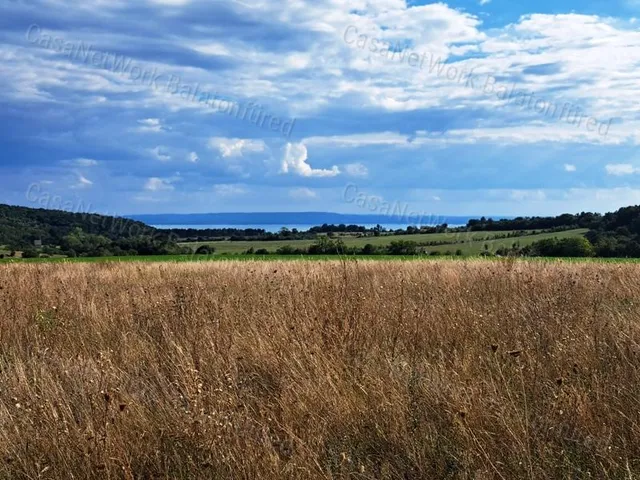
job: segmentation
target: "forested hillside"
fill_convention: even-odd
[[[182,253],[180,248],[170,240],[169,233],[155,229],[143,223],[123,218],[86,213],[74,213],[56,210],[36,209],[4,205],[0,205],[0,246],[4,246],[9,250],[17,250],[26,252],[27,256],[31,256],[35,241],[41,241],[44,254],[63,254],[69,256],[100,256],[145,254],[143,255]]]
[[[490,219],[471,220],[466,227],[471,230],[485,230],[489,231],[519,229],[544,228],[568,229],[573,228],[589,228],[586,238],[548,239],[523,248],[500,252],[504,254],[519,254],[527,256],[550,256],[554,257],[573,256],[620,257],[629,257],[636,258],[640,257],[640,206],[629,206],[604,215],[585,212],[576,215],[566,214],[555,217],[523,217],[507,220],[494,221]]]

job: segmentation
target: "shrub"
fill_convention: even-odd
[[[333,240],[326,236],[320,236],[316,242],[308,248],[308,253],[311,255],[335,255],[342,254],[346,253],[346,248],[343,241],[340,238]]]
[[[215,252],[215,248],[208,245],[202,245],[195,251],[196,255],[211,255]]]
[[[31,258],[38,258],[39,254],[37,250],[33,248],[26,248],[22,253],[22,258],[28,259]]]
[[[416,242],[410,241],[401,240],[397,241],[392,241],[387,248],[388,254],[393,255],[414,255],[418,253],[418,246]]]
[[[583,237],[572,237],[562,239],[552,238],[546,239],[533,243],[530,247],[530,252],[532,256],[555,257],[591,257],[595,255],[595,248],[587,238]]]
[[[299,253],[299,251],[295,248],[289,245],[279,247],[276,251],[276,255],[294,255]]]
[[[371,244],[366,244],[362,249],[361,253],[365,255],[374,255],[378,253],[378,248],[375,246]]]

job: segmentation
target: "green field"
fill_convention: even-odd
[[[392,241],[403,240],[412,241],[418,243],[436,242],[477,241],[491,240],[500,235],[512,234],[512,230],[503,232],[471,232],[404,235],[388,235],[359,237],[355,235],[338,235],[334,238],[340,238],[348,247],[362,247],[367,244],[378,246],[389,245]],[[279,248],[283,246],[291,246],[295,248],[303,248],[308,247],[316,242],[315,240],[279,240],[277,241],[222,241],[181,243],[181,245],[189,247],[195,250],[203,245],[215,246],[217,253],[242,253],[252,247],[256,250],[263,248],[271,252],[275,252]]]
[[[542,233],[509,238],[494,238],[512,232],[479,232],[455,234],[390,235],[377,237],[366,237],[344,236],[340,237],[346,245],[362,247],[368,243],[379,246],[389,244],[393,241],[404,240],[419,243],[451,241],[451,244],[426,247],[429,252],[437,252],[441,254],[453,254],[460,249],[464,257],[480,256],[484,251],[493,252],[504,247],[510,247],[517,241],[522,247],[547,238],[566,238],[583,235],[587,232],[586,228],[554,233]],[[19,262],[33,263],[86,262],[126,262],[133,261],[146,262],[169,261],[174,262],[220,260],[253,260],[257,259],[274,260],[299,259],[310,260],[324,260],[339,259],[345,257],[324,255],[316,256],[269,256],[239,255],[252,247],[256,250],[263,248],[273,253],[282,246],[292,246],[296,248],[304,248],[314,244],[315,240],[293,240],[289,241],[244,241],[234,242],[228,241],[214,242],[185,243],[181,245],[192,247],[193,251],[203,244],[215,247],[216,253],[210,256],[181,255],[159,256],[102,257],[96,258],[64,258],[16,259],[10,258],[0,259],[0,263]],[[374,256],[357,256],[356,259],[401,260],[412,260],[418,257],[376,255]],[[424,254],[418,258],[425,258]]]
[[[442,253],[449,251],[454,254],[457,249],[461,249],[464,255],[478,255],[485,250],[485,244],[489,246],[489,251],[493,252],[502,247],[509,247],[515,242],[520,242],[521,247],[540,240],[555,237],[559,239],[583,235],[588,231],[586,228],[554,233],[543,233],[503,239],[495,237],[515,233],[511,231],[497,232],[473,232],[402,235],[389,235],[374,237],[339,236],[347,247],[362,247],[367,244],[378,246],[388,245],[393,241],[402,240],[411,241],[421,244],[431,242],[451,242],[446,245],[430,246],[426,248],[430,251],[436,251]],[[296,248],[306,248],[315,243],[315,240],[284,240],[280,241],[229,241],[182,243],[181,245],[189,247],[195,250],[204,244],[215,248],[217,254],[236,254],[246,252],[249,248],[264,249],[274,253],[279,247],[288,246]]]
[[[521,247],[546,239],[553,238],[561,239],[582,236],[588,232],[588,229],[576,229],[561,232],[551,233],[542,233],[533,235],[529,235],[515,238],[497,239],[475,240],[455,245],[446,245],[429,247],[429,251],[437,251],[441,253],[448,251],[462,250],[463,255],[467,256],[480,255],[485,249],[486,244],[489,252],[494,252],[501,248],[510,248],[514,243],[518,242]]]

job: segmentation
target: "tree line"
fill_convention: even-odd
[[[136,255],[161,255],[183,253],[189,253],[191,250],[180,247],[170,233],[149,226],[143,223],[120,217],[115,217],[89,213],[75,213],[62,211],[0,205],[0,245],[10,252],[21,251],[24,258],[45,255],[85,256],[90,257]]]
[[[411,235],[421,233],[453,233],[483,231],[505,231],[504,237],[511,237],[514,231],[521,232],[534,230],[558,232],[578,228],[589,229],[584,237],[546,239],[523,247],[516,243],[510,248],[503,248],[494,253],[502,255],[549,256],[640,257],[640,206],[630,206],[605,214],[586,212],[548,217],[521,217],[495,220],[483,217],[469,221],[466,227],[452,229],[445,225],[429,227],[408,227],[402,230],[388,231],[379,225],[370,228],[354,225],[320,225],[305,232],[284,228],[277,233],[271,233],[261,229],[211,229],[205,231],[205,235],[214,235],[221,239],[242,238],[282,240],[309,239],[317,240],[312,246],[302,249],[286,245],[277,250],[277,254],[365,254],[412,255],[426,252],[425,246],[401,238],[383,246],[368,244],[363,247],[347,247],[337,234],[351,233],[359,236],[391,234],[398,235]],[[0,205],[0,245],[6,250],[24,252],[24,256],[54,255],[78,256],[167,255],[191,253],[191,249],[179,246],[178,241],[197,235],[199,231],[192,229],[162,230],[131,219],[93,214]],[[246,253],[269,253],[265,250],[250,248]]]

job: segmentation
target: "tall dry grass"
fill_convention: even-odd
[[[417,263],[389,262],[11,265],[0,266],[0,478],[62,478],[364,478],[505,478],[636,478],[640,473],[640,265],[461,262],[446,261]]]

